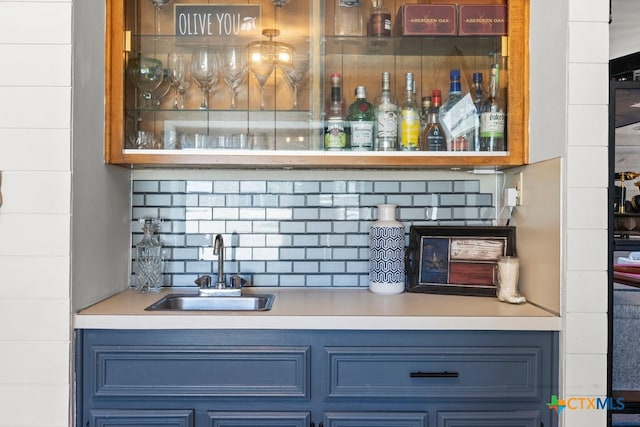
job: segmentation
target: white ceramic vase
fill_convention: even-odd
[[[369,231],[370,254],[369,271],[369,290],[377,294],[389,295],[403,293],[405,289],[405,266],[404,262],[405,250],[405,229],[402,223],[396,220],[396,204],[382,204],[377,206],[378,220],[371,224]]]

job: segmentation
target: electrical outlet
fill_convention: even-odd
[[[520,206],[524,204],[524,200],[523,195],[524,191],[523,184],[523,174],[525,174],[521,171],[516,173],[513,177],[513,181],[512,185],[516,190],[516,206]]]

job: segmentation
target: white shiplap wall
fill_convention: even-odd
[[[561,392],[564,397],[605,396],[607,391],[607,252],[608,112],[609,8],[608,0],[569,0],[568,38],[567,115],[566,181],[563,217],[566,222],[565,231],[564,263],[566,274],[563,289],[563,316],[564,330],[561,337],[561,350],[564,357],[561,363]],[[574,427],[606,427],[606,412],[602,410],[564,410],[563,425]]]
[[[69,425],[70,355],[70,279],[71,169],[71,79],[72,1],[0,1],[0,155],[0,169],[3,173],[2,188],[4,203],[0,210],[0,342],[0,426],[14,427],[29,426],[65,427]]]

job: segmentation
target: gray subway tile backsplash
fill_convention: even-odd
[[[225,242],[225,269],[228,274],[240,274],[254,286],[311,287],[366,287],[368,283],[368,228],[376,216],[376,205],[383,203],[398,204],[397,214],[408,232],[411,225],[491,225],[497,216],[493,193],[481,192],[480,180],[413,180],[407,181],[321,180],[320,181],[241,180],[134,180],[132,188],[132,243],[139,242],[142,233],[137,219],[146,216],[160,217],[163,221],[160,231],[166,254],[165,285],[174,287],[195,286],[194,279],[203,274],[216,275],[217,259],[212,250],[213,235],[223,233]]]

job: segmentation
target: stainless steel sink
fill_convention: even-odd
[[[271,294],[236,296],[206,296],[175,294],[169,294],[145,309],[149,311],[161,311],[165,310],[174,311],[266,311],[271,309],[275,296]]]

